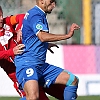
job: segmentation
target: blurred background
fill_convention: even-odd
[[[56,7],[51,14],[47,15],[50,28],[50,32],[56,34],[67,34],[70,26],[71,26],[72,23],[76,23],[80,26],[80,30],[75,31],[75,33],[73,37],[67,40],[60,41],[56,42],[55,43],[59,45],[59,49],[55,48],[51,48],[54,50],[54,54],[51,54],[48,50],[47,55],[47,62],[51,63],[70,71],[79,77],[79,85],[78,92],[79,96],[94,95],[100,95],[100,0],[57,0],[57,5]],[[35,4],[35,0],[0,0],[0,5],[2,6],[4,14],[4,17],[20,13],[26,13],[26,11],[32,8]],[[18,95],[14,89],[13,86],[13,84],[2,69],[0,69],[0,80],[2,80],[2,82],[0,82],[0,96],[18,96]],[[10,92],[9,90],[10,88]]]
[[[49,26],[50,24],[50,29],[53,33],[62,34],[67,34],[68,30],[70,26],[73,22],[78,24],[81,28],[79,31],[75,32],[74,36],[71,39],[59,42],[57,43],[62,44],[96,44],[96,45],[100,44],[100,41],[99,36],[100,38],[99,31],[99,26],[100,22],[99,18],[100,16],[99,12],[100,6],[100,0],[67,0],[57,0],[57,5],[53,12],[48,16]],[[4,12],[4,16],[6,16],[20,13],[24,13],[35,5],[35,0],[15,0],[0,0],[0,4],[2,7]],[[57,30],[58,28],[59,30],[59,31]]]

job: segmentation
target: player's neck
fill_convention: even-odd
[[[43,9],[41,8],[43,7],[39,7],[41,6],[36,5],[39,9],[45,13]]]

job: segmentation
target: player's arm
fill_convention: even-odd
[[[13,47],[12,49],[1,51],[0,52],[0,59],[8,59],[10,57],[14,56]]]
[[[17,28],[16,26],[16,30],[22,29],[21,28],[23,19],[24,19],[25,14],[19,14],[11,16],[10,17],[10,21],[11,25],[15,25],[18,24]]]
[[[20,41],[22,36],[21,29],[22,24],[25,14],[18,14],[16,15],[9,16],[5,18],[4,19],[4,23],[6,23],[10,26],[14,26],[17,25],[16,29],[15,30],[17,34],[17,42],[19,42]]]
[[[13,57],[18,54],[21,54],[24,50],[22,49],[26,46],[24,44],[20,44],[16,46],[15,47],[8,50],[0,51],[0,59],[8,59],[9,57]]]
[[[19,14],[17,15],[11,16],[10,19],[11,25],[16,25],[17,24],[16,30],[15,30],[17,34],[17,42],[21,42],[19,41],[22,40],[22,35],[21,28],[22,24],[25,14]]]
[[[37,35],[39,39],[43,42],[51,42],[63,40],[68,39],[73,36],[74,32],[74,30],[76,30],[80,28],[77,24],[73,23],[71,26],[69,31],[68,34],[62,35],[49,33],[41,30],[40,32],[39,30],[39,33]]]
[[[44,20],[40,17],[42,16],[37,15],[32,17],[30,22],[30,26],[33,30],[36,35],[37,35],[40,40],[40,41],[45,42],[51,42],[63,40],[68,39],[73,36],[74,32],[74,30],[78,30],[80,28],[77,24],[73,23],[71,26],[69,31],[68,34],[63,34],[65,35],[59,34],[55,34],[49,33],[49,30],[47,24],[45,24],[46,22],[44,24]]]
[[[10,25],[10,26],[17,25],[18,23],[17,30],[21,28],[23,19],[24,19],[24,15],[26,14],[18,14],[16,15],[12,15],[4,18],[4,23],[6,23]]]
[[[49,43],[48,48],[48,49],[51,53],[55,53],[54,52],[51,48],[51,47],[55,47],[59,48],[59,46],[55,44],[51,43]]]

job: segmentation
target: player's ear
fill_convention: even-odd
[[[44,5],[44,0],[40,0],[42,5],[43,3]]]

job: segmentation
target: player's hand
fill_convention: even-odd
[[[14,55],[20,54],[23,53],[24,49],[22,49],[26,46],[24,44],[20,44],[16,46],[13,48]]]
[[[76,24],[74,22],[71,26],[69,31],[67,35],[68,35],[69,38],[73,36],[74,32],[74,30],[77,30],[81,28]]]
[[[51,53],[55,53],[54,52],[51,48],[51,47],[55,47],[59,48],[58,45],[51,43],[49,43],[48,49]]]
[[[20,28],[17,32],[16,30],[17,36],[17,42],[20,42],[22,39],[22,32]]]

